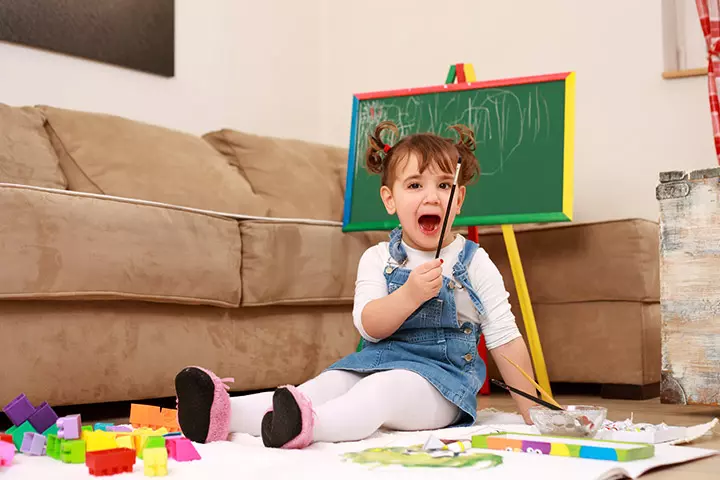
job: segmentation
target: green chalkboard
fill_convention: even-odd
[[[391,120],[399,126],[400,136],[421,132],[430,132],[454,138],[454,132],[447,128],[456,123],[465,124],[475,131],[477,143],[476,155],[480,164],[481,174],[478,180],[469,186],[461,214],[456,217],[454,226],[514,224],[571,220],[572,214],[574,91],[574,73],[557,74],[492,81],[451,84],[431,87],[354,95],[343,227],[344,231],[383,230],[394,228],[398,223],[396,218],[387,214],[379,196],[380,178],[367,172],[364,161],[368,138],[380,121]],[[384,139],[392,144],[398,139]]]

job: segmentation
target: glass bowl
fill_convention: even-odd
[[[548,435],[570,436],[577,437],[592,437],[597,433],[605,420],[607,415],[607,409],[599,406],[579,405],[567,405],[563,411],[553,410],[543,406],[534,406],[529,408],[529,415],[538,430],[541,434]]]

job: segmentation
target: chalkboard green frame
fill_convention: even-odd
[[[476,155],[480,163],[481,173],[478,181],[467,186],[467,193],[461,215],[456,216],[454,226],[493,225],[571,221],[573,213],[573,173],[575,72],[560,73],[489,81],[467,82],[354,95],[342,231],[390,230],[399,224],[397,218],[387,214],[379,196],[380,178],[366,171],[364,161],[368,135],[381,120],[392,120],[399,126],[401,136],[419,132],[430,132],[450,137],[455,134],[446,127],[454,123],[469,125],[476,132],[477,146]],[[393,144],[397,139],[387,137],[386,142]]]

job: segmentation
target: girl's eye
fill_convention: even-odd
[[[420,186],[419,183],[412,183],[408,185],[408,188],[412,189],[416,189],[421,187]]]
[[[451,188],[451,185],[448,183],[444,182],[440,184],[440,188],[443,189],[447,189]]]

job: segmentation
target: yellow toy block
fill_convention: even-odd
[[[150,428],[140,428],[133,431],[133,433],[137,458],[143,459],[143,453],[145,444],[149,436],[161,436],[170,432],[165,428],[161,428],[157,430],[154,430]]]
[[[144,450],[144,476],[165,476],[168,474],[167,467],[168,454],[166,448],[149,448]]]
[[[106,450],[112,449],[118,447],[116,439],[117,434],[114,432],[107,432],[100,430],[88,432],[86,439],[86,444],[87,452]]]
[[[116,438],[116,441],[119,448],[126,448],[134,450],[136,449],[134,439],[134,437],[130,435],[121,435]]]

